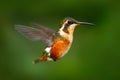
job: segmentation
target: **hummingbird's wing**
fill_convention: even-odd
[[[31,40],[41,40],[45,42],[47,46],[51,46],[53,43],[53,41],[56,35],[54,30],[50,29],[46,27],[41,26],[36,24],[35,24],[31,27],[30,27],[22,25],[15,25],[16,30],[22,34],[26,37],[30,39]]]

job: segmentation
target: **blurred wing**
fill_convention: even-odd
[[[41,25],[34,23],[31,25],[34,29],[35,28],[41,30],[43,30],[47,33],[52,34],[50,33],[55,33],[55,31],[54,30]]]
[[[47,46],[51,46],[53,44],[53,40],[55,37],[55,31],[46,27],[40,26],[41,25],[37,26],[39,25],[35,25],[31,27],[26,26],[22,25],[15,25],[16,30],[31,40],[41,40],[45,42]]]

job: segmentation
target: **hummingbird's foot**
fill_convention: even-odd
[[[44,51],[42,56],[48,56],[50,54],[48,53],[45,51]]]

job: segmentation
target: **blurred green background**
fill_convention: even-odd
[[[118,0],[8,0],[1,0],[0,3],[0,80],[60,80],[64,79],[77,80],[120,80],[120,1]],[[44,25],[57,30],[59,27],[60,21],[66,17],[72,17],[80,21],[85,21],[94,23],[97,26],[79,26],[75,29],[74,36],[74,41],[72,46],[70,50],[67,55],[66,55],[60,60],[56,62],[44,62],[34,65],[30,62],[40,56],[45,47],[45,45],[40,41],[38,41],[34,42],[27,39],[16,31],[14,27],[15,24],[29,25],[34,22]]]

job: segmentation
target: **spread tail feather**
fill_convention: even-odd
[[[38,63],[39,62],[46,61],[50,60],[48,58],[48,56],[43,56],[31,62],[34,64]]]
[[[31,62],[34,64],[44,61],[53,61],[53,59],[47,56],[43,56]]]
[[[35,59],[37,60],[32,61],[32,64],[35,64],[41,61],[40,59]]]

